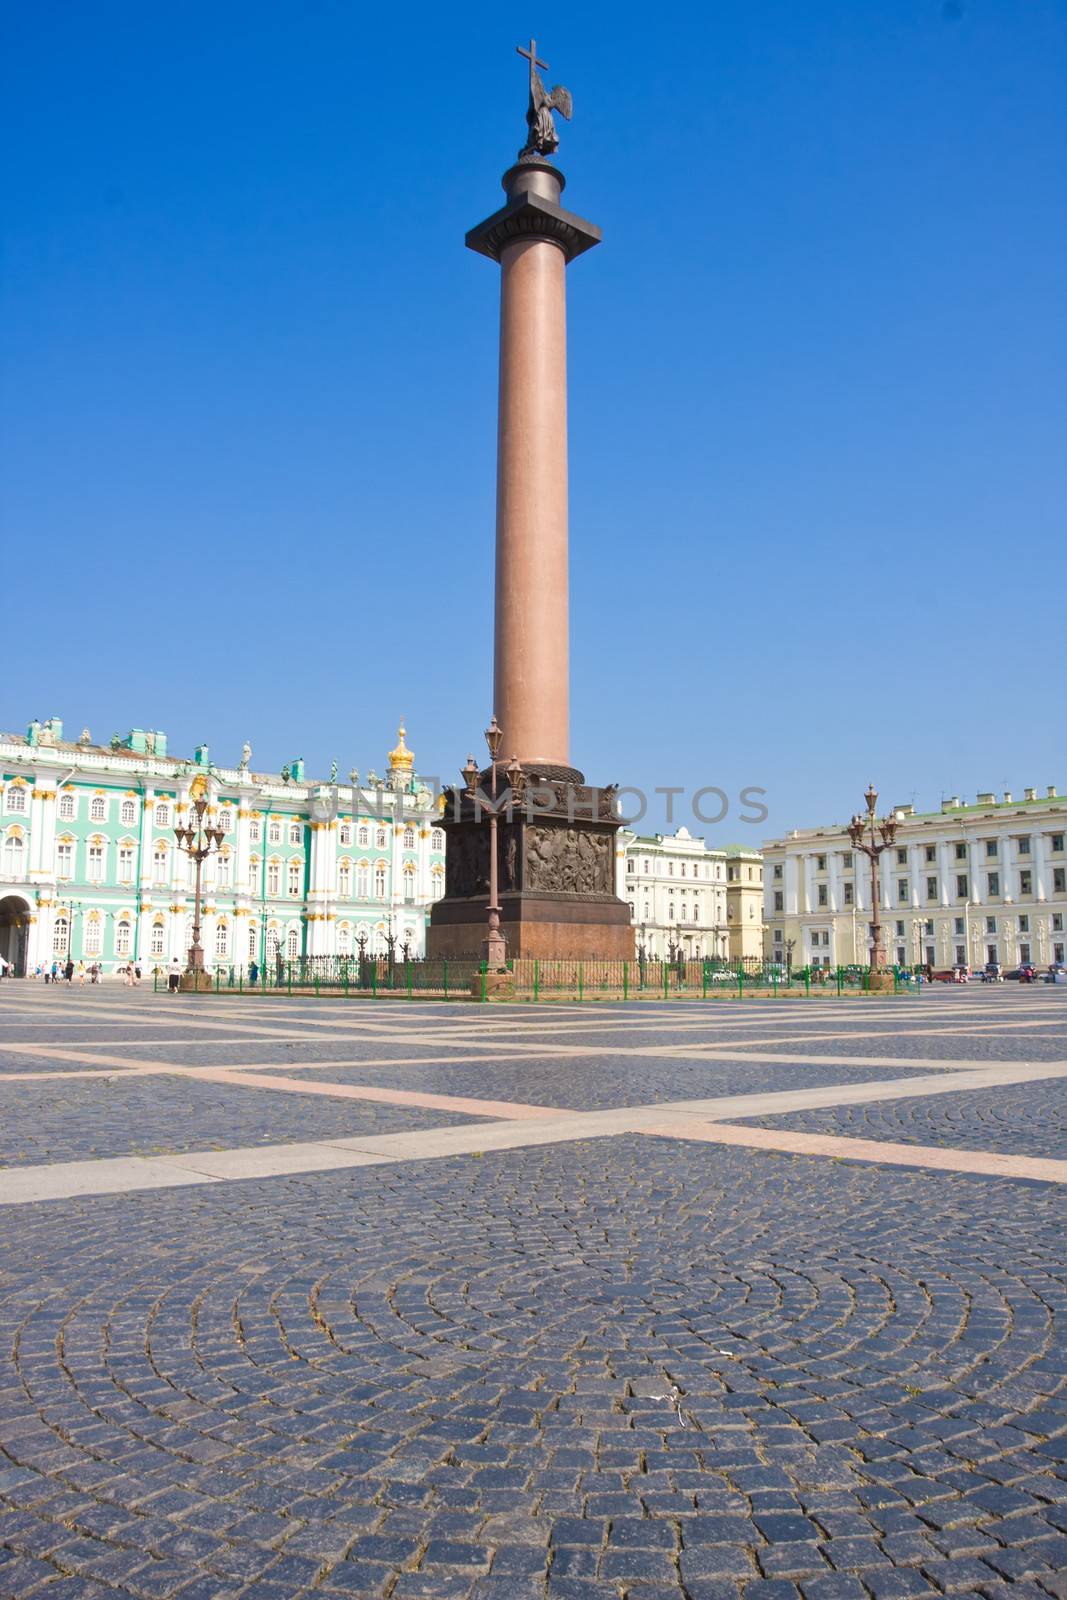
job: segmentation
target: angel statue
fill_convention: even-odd
[[[529,100],[526,118],[528,129],[527,143],[519,152],[519,160],[550,156],[558,149],[559,141],[553,116],[553,111],[558,111],[567,120],[571,120],[573,105],[571,94],[564,86],[558,85],[548,92],[537,69],[548,70],[548,63],[537,59],[535,40],[531,39],[529,50],[517,46],[517,52],[529,60]]]

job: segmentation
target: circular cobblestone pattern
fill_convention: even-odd
[[[1053,1318],[1064,1310],[1064,1201],[1052,1186],[871,1168],[629,1137],[313,1177],[21,1208],[9,1214],[1,1324],[7,1365],[0,1394],[1,1594],[279,1600],[304,1594],[409,1597],[686,1597],[690,1600],[839,1600],[933,1594],[1063,1596],[1067,1559],[1067,1401]]]

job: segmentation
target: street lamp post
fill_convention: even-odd
[[[204,787],[192,797],[190,822],[188,826],[177,826],[174,830],[178,846],[195,864],[194,920],[192,930],[192,942],[188,952],[188,970],[198,975],[204,968],[204,953],[200,941],[200,929],[203,863],[213,851],[217,851],[224,836],[221,829],[205,823],[208,801]]]
[[[795,938],[791,938],[785,941],[787,973],[791,973],[792,961],[792,953],[796,943]]]
[[[870,957],[870,988],[877,989],[888,987],[886,954],[882,936],[878,862],[883,852],[894,844],[897,828],[896,817],[888,817],[880,821],[876,817],[878,795],[872,783],[868,788],[865,797],[867,808],[866,814],[855,813],[847,830],[853,847],[867,855],[870,861],[872,916],[872,947]]]

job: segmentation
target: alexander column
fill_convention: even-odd
[[[467,247],[501,264],[501,287],[493,704],[486,709],[496,716],[503,734],[497,772],[513,793],[513,806],[498,830],[501,922],[511,955],[632,957],[634,941],[627,906],[614,895],[616,815],[612,789],[594,789],[569,759],[568,504],[566,357],[566,270],[571,261],[601,241],[600,229],[559,205],[566,179],[549,159],[559,147],[553,112],[571,119],[572,97],[562,85],[546,91],[540,72],[548,69],[533,41],[517,50],[529,63],[528,140],[502,181],[507,203],[466,235]],[[432,954],[476,954],[489,891],[488,830],[469,780],[467,790],[451,795],[443,821],[447,836],[446,895],[432,910],[429,946]]]

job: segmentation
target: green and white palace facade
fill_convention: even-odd
[[[351,773],[347,783],[308,781],[301,759],[272,774],[251,770],[248,744],[237,766],[216,766],[202,745],[189,760],[169,756],[165,734],[135,730],[100,747],[84,732],[76,743],[64,739],[61,721],[32,722],[24,735],[0,734],[0,952],[18,975],[69,957],[110,975],[133,960],[147,969],[186,959],[193,921],[194,869],[173,831],[190,820],[190,793],[206,793],[208,822],[223,838],[203,867],[201,937],[207,964],[247,968],[252,960],[358,953],[361,941],[369,954],[407,945],[412,956],[423,953],[430,905],[445,892],[445,837],[437,825],[437,795],[418,778],[402,729],[384,775]]]

